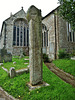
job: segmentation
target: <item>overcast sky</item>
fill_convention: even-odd
[[[34,5],[38,8],[41,9],[42,13],[42,16],[44,16],[54,9],[59,5],[58,2],[58,0],[0,0],[0,31],[1,33],[2,22],[6,19],[10,17],[10,15],[11,11],[13,15],[14,14],[20,10],[23,5],[23,7],[25,12],[27,12],[28,8],[32,5]]]

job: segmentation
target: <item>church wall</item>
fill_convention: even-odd
[[[59,23],[58,21],[59,31],[59,49],[65,49],[68,53],[72,53],[75,48],[75,42],[71,41],[68,41],[67,30],[67,25],[66,21],[59,17]]]
[[[13,46],[13,25],[15,21],[16,20],[21,18],[25,19],[26,21],[27,27],[28,25],[27,20],[26,20],[26,16],[23,10],[20,11],[20,12],[15,15],[13,15],[5,21],[6,23],[6,31],[7,29],[6,34],[6,45],[7,51],[12,53],[12,55],[20,55],[20,49],[23,48],[24,49],[23,51],[26,53],[27,53],[27,51],[28,48],[29,47],[25,47],[26,48],[27,48],[27,49],[26,50],[24,48],[24,47],[15,47],[17,46]],[[2,40],[3,40],[3,39],[2,38]]]
[[[48,46],[46,50],[47,55],[48,53],[49,58],[53,59],[57,59],[58,57],[58,52],[60,49],[64,49],[68,52],[70,53],[74,51],[72,50],[75,50],[75,42],[71,41],[68,41],[67,30],[67,22],[58,15],[58,10],[53,11],[50,15],[49,15],[44,18],[42,22],[47,26],[48,30]]]
[[[28,56],[29,54],[29,47],[17,47],[15,46],[12,53],[13,55],[20,56],[22,52],[23,55],[23,53]]]
[[[48,54],[49,58],[52,59],[58,58],[58,51],[61,49],[66,49],[67,52],[72,52],[75,47],[75,42],[68,41],[67,34],[67,28],[66,21],[59,17],[58,13],[57,15],[57,10],[55,10],[52,12],[42,20],[42,22],[45,26],[46,25],[48,33],[48,46],[44,46],[43,48],[43,52],[47,54]],[[18,19],[22,18],[25,19],[27,27],[28,25],[28,23],[26,19],[26,15],[24,11],[23,12],[23,8],[22,10],[15,14],[16,15],[11,15],[8,19],[4,21],[5,23],[3,26],[2,32],[2,36],[0,38],[0,48],[1,50],[4,46],[5,29],[6,26],[6,44],[7,52],[10,52],[14,55],[20,55],[21,49],[26,54],[28,55],[29,54],[28,50],[29,52],[29,48],[28,47],[24,47],[23,45],[23,47],[19,46],[13,46],[13,28],[14,22]]]
[[[6,34],[6,47],[7,51],[12,53],[13,47],[12,48],[13,40],[13,24],[11,20],[10,19],[11,24],[7,22],[6,27],[6,31],[7,29]]]
[[[52,14],[48,16],[44,19],[43,19],[42,23],[43,23],[47,26],[48,30],[48,43],[47,52],[46,53],[48,54],[49,58],[54,59],[55,59],[55,32],[54,19],[54,14],[52,12]]]
[[[5,30],[5,24],[2,31],[2,33],[0,39],[0,48],[1,50],[4,46],[4,42]]]

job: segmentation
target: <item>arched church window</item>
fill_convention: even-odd
[[[14,22],[13,31],[13,46],[29,46],[29,30],[28,25],[27,25],[25,20],[21,19],[19,19]]]
[[[42,28],[42,45],[43,47],[47,47],[48,45],[48,32],[47,28],[43,23]]]
[[[71,42],[75,42],[75,32],[72,30],[71,25],[71,24],[67,22],[67,33],[68,41]]]

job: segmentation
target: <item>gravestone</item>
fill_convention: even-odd
[[[23,58],[24,57],[23,53],[23,49],[21,47],[20,53],[20,57],[18,58]]]
[[[9,54],[5,48],[4,46],[3,49],[0,49],[0,63],[4,61],[5,62],[11,62],[12,60],[12,56],[10,52]]]
[[[27,14],[27,18],[29,22],[29,59],[30,73],[30,83],[32,86],[36,86],[35,85],[43,83],[42,76],[42,23],[41,18],[42,20],[41,14],[41,10],[37,9],[36,7],[32,5],[28,10]]]
[[[14,67],[11,67],[9,71],[10,78],[12,78],[16,76],[16,72]]]

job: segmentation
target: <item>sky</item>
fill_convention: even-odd
[[[2,22],[6,19],[10,17],[10,15],[11,11],[13,15],[14,14],[20,10],[21,10],[21,8],[22,6],[24,10],[26,13],[28,9],[31,5],[35,5],[39,10],[40,8],[42,12],[42,16],[45,16],[46,15],[58,6],[59,6],[58,0],[0,0],[0,31],[1,33]]]

